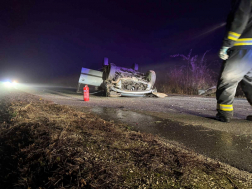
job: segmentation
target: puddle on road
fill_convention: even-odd
[[[222,162],[246,171],[252,172],[252,137],[248,136],[241,136],[235,135],[225,132],[213,130],[208,129],[201,126],[182,125],[178,122],[175,122],[167,119],[163,119],[131,111],[123,110],[119,109],[101,108],[95,107],[97,108],[92,108],[92,111],[97,114],[101,117],[106,120],[113,120],[116,122],[122,122],[127,124],[132,127],[132,130],[154,134],[169,140],[175,141],[196,152],[207,156],[213,159],[216,159]]]

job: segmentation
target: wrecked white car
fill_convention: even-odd
[[[86,68],[82,68],[81,73],[79,80],[78,87],[78,91],[80,91],[81,85],[85,84],[102,88],[108,97],[127,96],[144,96],[151,95],[157,91],[153,88],[156,80],[156,75],[154,71],[150,70],[146,73],[142,73],[138,72],[138,65],[136,64],[133,65],[133,68],[129,68],[119,67],[112,63],[108,63],[108,59],[105,57],[103,67],[101,71],[94,70]]]

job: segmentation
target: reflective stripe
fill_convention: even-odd
[[[228,34],[228,39],[230,39],[236,41],[238,40],[241,35],[242,34],[240,34],[233,32],[230,31]]]
[[[235,43],[234,46],[238,46],[247,45],[252,45],[252,41],[251,43]]]
[[[238,39],[237,41],[252,41],[252,38],[240,38],[242,39]]]
[[[226,111],[233,111],[233,107],[232,109],[221,109],[219,110]]]
[[[240,38],[242,39],[238,39],[234,44],[234,46],[250,45],[252,45],[252,38]]]
[[[233,35],[239,38],[239,37],[242,35],[231,31],[228,33],[231,35]]]
[[[233,105],[217,104],[217,109],[224,111],[233,111]]]
[[[236,41],[237,41],[237,38],[236,38],[229,36],[228,35],[228,39],[230,39]]]

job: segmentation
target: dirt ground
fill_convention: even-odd
[[[236,188],[252,188],[252,178],[250,173],[240,171],[231,167],[182,149],[168,143],[153,135],[132,131],[127,125],[116,124],[112,121],[106,121],[88,111],[82,111],[66,106],[58,105],[35,96],[17,91],[2,91],[0,95],[0,188],[30,188],[125,188],[179,188],[183,189],[190,188],[223,188],[227,189]]]

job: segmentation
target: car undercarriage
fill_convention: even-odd
[[[94,86],[102,88],[108,97],[131,96],[144,96],[153,94],[156,90],[154,86],[156,79],[156,75],[154,71],[150,70],[145,73],[138,72],[138,65],[134,63],[132,68],[119,67],[112,63],[108,63],[108,59],[105,57],[103,66],[102,71],[93,70],[86,68],[82,68],[81,74],[79,80],[78,87],[78,91],[80,91],[81,84]]]

